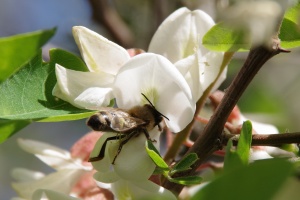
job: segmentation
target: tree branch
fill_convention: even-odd
[[[235,78],[229,87],[226,91],[224,97],[201,134],[194,144],[189,150],[186,154],[195,153],[198,155],[199,159],[192,167],[192,170],[180,173],[175,174],[174,177],[183,176],[188,176],[192,175],[195,171],[212,153],[220,148],[221,144],[220,142],[223,129],[229,115],[243,93],[249,84],[263,65],[267,61],[275,55],[285,51],[280,48],[279,44],[279,40],[275,39],[271,42],[273,42],[272,48],[267,48],[263,46],[258,47],[250,50],[249,54],[244,64]],[[169,190],[178,195],[184,186],[177,184],[167,181],[162,185]]]

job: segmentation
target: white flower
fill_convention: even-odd
[[[150,53],[143,53],[145,54],[140,54],[134,57],[123,66],[117,75],[114,84],[114,94],[118,107],[123,108],[130,108],[137,105],[142,105],[147,103],[145,99],[141,94],[142,93],[146,95],[148,99],[152,102],[157,110],[169,118],[170,119],[165,121],[170,130],[174,132],[178,132],[184,128],[192,120],[195,110],[195,104],[192,99],[190,88],[184,78],[171,62],[162,56]]]
[[[57,64],[56,65],[56,71],[57,83],[52,94],[78,107],[90,109],[96,109],[102,106],[107,106],[113,97],[112,92],[112,86],[115,76],[121,67],[130,59],[130,55],[125,49],[90,30],[84,27],[76,26],[73,29],[73,35],[83,58],[90,72],[81,72],[67,69]]]
[[[107,105],[112,98],[115,98],[119,108],[128,109],[138,105],[148,104],[142,93],[148,98],[158,111],[170,119],[165,123],[171,131],[178,132],[182,130],[192,120],[195,110],[195,105],[190,88],[184,77],[168,59],[160,55],[152,53],[143,53],[130,58],[126,50],[91,31],[82,27],[75,27],[73,33],[82,55],[89,69],[89,72],[82,72],[70,70],[56,64],[56,74],[58,82],[53,94],[71,103],[76,106],[91,109],[97,109]],[[120,188],[121,182],[124,188],[131,188],[138,187],[140,182],[146,187],[141,187],[137,192],[144,191],[147,186],[151,187],[150,194],[157,189],[156,195],[168,193],[171,197],[175,197],[171,192],[167,191],[148,180],[155,168],[155,165],[146,152],[145,145],[146,137],[141,133],[138,137],[134,137],[127,142],[118,156],[114,166],[111,165],[113,159],[116,154],[120,141],[117,140],[108,142],[106,148],[105,155],[102,160],[92,163],[97,172],[94,177],[100,182],[102,187],[112,184],[116,188]],[[117,133],[105,133],[98,141],[90,157],[97,156],[105,140]],[[157,141],[155,145],[159,144],[159,138],[160,132],[156,126],[149,134],[151,138]],[[131,189],[132,197],[136,196],[135,189]],[[114,195],[121,195],[117,191]]]
[[[117,105],[121,108],[128,109],[137,105],[142,105],[147,103],[141,93],[145,94],[155,106],[157,110],[167,116],[171,120],[166,122],[168,126],[172,131],[177,132],[183,129],[192,119],[195,109],[195,104],[189,86],[180,73],[170,61],[162,56],[151,53],[144,53],[130,58],[126,50],[114,43],[109,41],[101,36],[83,27],[73,27],[73,33],[79,47],[82,55],[90,71],[84,72],[70,70],[58,65],[56,67],[57,84],[53,91],[54,95],[65,100],[78,107],[90,109],[99,109],[104,106],[108,105],[111,99],[116,98]]]
[[[194,101],[197,101],[203,93],[218,77],[217,77],[220,71],[223,58],[223,53],[219,52],[213,52],[209,51],[201,44],[202,38],[211,27],[215,24],[211,17],[201,10],[197,10],[191,11],[186,8],[180,8],[170,15],[160,26],[153,37],[149,46],[149,52],[159,53],[169,59],[178,69],[186,79],[191,89]],[[215,88],[219,86],[226,76],[226,67],[222,73],[217,84],[215,84]]]
[[[170,120],[165,122],[171,131],[177,132],[181,130],[192,120],[195,109],[195,105],[192,100],[192,96],[188,85],[183,77],[180,73],[170,61],[162,56],[151,53],[144,53],[131,58],[120,70],[116,76],[113,87],[113,93],[116,98],[117,105],[121,108],[130,108],[137,105],[142,105],[147,103],[141,93],[145,94],[153,104],[157,110],[167,116]],[[104,183],[111,183],[112,185],[124,183],[123,188],[138,187],[140,182],[150,186],[154,184],[148,180],[155,168],[155,165],[145,150],[145,144],[146,138],[142,132],[139,136],[131,138],[123,147],[115,162],[115,165],[111,165],[119,147],[120,141],[116,140],[109,141],[106,146],[105,156],[102,160],[92,163],[97,172],[94,177],[98,181]],[[117,133],[105,133],[97,143],[91,155],[92,158],[98,155],[106,139],[113,136],[117,135]],[[160,132],[156,126],[149,134],[151,138],[157,141],[155,144],[158,149]],[[161,191],[165,191],[162,187],[156,186],[157,192]],[[134,189],[131,189],[132,198],[135,196]],[[167,193],[172,197],[174,196],[168,191]],[[120,192],[114,195],[122,196]],[[158,193],[153,193],[153,195],[158,195]]]
[[[72,188],[82,175],[92,170],[92,166],[86,166],[82,164],[82,160],[78,159],[71,158],[70,153],[64,150],[54,146],[45,143],[32,140],[24,139],[19,139],[18,143],[22,149],[28,152],[33,154],[48,165],[52,167],[58,171],[52,173],[48,175],[44,175],[43,173],[20,168],[13,169],[12,175],[18,182],[12,183],[12,187],[15,189],[19,196],[25,199],[31,199],[34,192],[38,189],[47,189],[52,190],[66,194],[70,193]]]

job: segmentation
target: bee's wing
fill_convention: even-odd
[[[118,117],[116,116],[112,118],[111,123],[111,128],[116,131],[120,132],[124,132],[135,128],[141,125],[146,124],[146,122],[145,121],[138,118],[130,117]]]

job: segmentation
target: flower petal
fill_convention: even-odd
[[[89,166],[84,166],[81,164],[81,160],[72,159],[69,152],[54,146],[50,145],[49,144],[37,141],[25,139],[18,139],[18,143],[21,148],[26,151],[30,153],[34,154],[42,161],[48,165],[58,170],[61,169],[83,169],[90,170]]]
[[[74,26],[73,29],[73,35],[78,46],[80,50],[82,56],[88,67],[91,72],[104,72],[115,75],[124,63],[130,59],[129,53],[125,49],[118,45],[108,40],[102,36],[84,27],[80,26]]]
[[[103,188],[110,188],[110,183],[112,183],[117,181],[121,178],[113,171],[109,172],[104,172],[104,173],[97,171],[99,172],[96,172],[93,176],[96,181],[97,181],[97,185],[102,187]]]
[[[113,98],[112,93],[111,85],[114,79],[114,76],[106,73],[100,72],[83,72],[67,69],[57,64],[56,65],[56,70],[57,84],[53,91],[53,95],[54,95],[78,107],[90,109],[96,109],[100,107],[108,105],[111,99]]]
[[[174,194],[173,194],[168,190],[148,180],[146,180],[135,182],[121,180],[117,182],[112,184],[112,190],[117,199],[165,199],[170,200],[174,199],[175,200],[177,199]]]
[[[221,65],[222,65],[223,57],[224,54],[220,52],[208,52],[201,58],[200,65],[200,80],[201,88],[203,92],[215,81],[220,71]],[[218,88],[223,81],[226,79],[227,66],[223,71],[217,82],[218,83],[214,85],[214,88]]]
[[[115,161],[114,169],[117,174],[123,179],[133,181],[133,182],[138,181],[147,180],[152,175],[154,171],[156,166],[146,151],[145,142],[146,142],[146,138],[144,134],[140,132],[140,135],[136,137],[131,138],[123,147],[121,151]],[[158,142],[153,143],[158,150],[159,148],[159,140],[160,132],[154,129],[149,133],[152,140],[156,140]],[[116,148],[115,151],[111,151],[110,156],[112,161],[116,154]]]
[[[114,165],[111,164],[117,154],[118,149],[120,144],[120,140],[112,140],[108,141],[106,146],[104,159],[96,162],[91,163],[98,172],[99,173],[95,175],[95,179],[100,182],[109,183],[117,181],[119,178],[128,180],[135,181],[147,180],[152,174],[155,168],[155,165],[149,156],[146,151],[145,144],[146,138],[142,132],[139,136],[131,138],[123,147],[120,152],[115,161]],[[116,133],[106,133],[100,138],[91,154],[91,157],[98,155],[100,151],[105,140],[110,137],[117,135]],[[159,141],[159,137],[160,133],[154,130],[149,133],[151,138]],[[159,149],[159,142],[153,144]]]
[[[111,148],[117,149],[119,145],[119,140],[109,140],[107,142],[105,150],[103,159],[99,160],[101,161],[92,162],[93,168],[100,172],[106,173],[113,172],[113,168],[111,168],[111,164],[112,162],[109,157],[108,146]],[[90,155],[90,158],[98,156],[104,144],[104,143],[108,138],[113,137],[117,135],[117,133],[107,132],[106,133],[102,135],[98,141],[96,143]],[[103,182],[100,180],[99,180],[99,181]]]
[[[174,132],[178,132],[184,128],[192,120],[195,110],[195,104],[188,84],[182,75],[170,61],[160,55],[149,53],[144,53],[134,57],[124,65],[116,77],[114,85],[114,96],[116,97],[117,105],[121,108],[128,109],[137,105],[141,105],[147,102],[141,94],[141,93],[145,94],[148,98],[155,106],[157,110],[169,118],[170,120],[166,122],[169,128]]]
[[[184,77],[189,85],[190,88],[193,96],[193,100],[197,101],[203,93],[203,91],[200,85],[200,79],[199,64],[199,60],[197,54],[194,54],[180,60],[174,64]]]
[[[27,199],[31,199],[31,197],[35,190],[40,189],[47,189],[54,190],[68,195],[71,190],[71,189],[76,182],[85,171],[76,169],[76,170],[65,169],[57,172],[55,172],[46,176],[45,177],[35,181],[23,182],[20,183],[16,182],[12,183],[12,186],[14,190],[18,193],[20,197]]]
[[[277,134],[279,133],[278,129],[273,125],[264,123],[262,123],[251,120],[252,126],[254,130],[255,130],[257,134]],[[240,117],[239,124],[243,124],[244,121],[248,120],[250,119],[248,119],[242,115],[240,115]]]
[[[160,54],[166,57],[173,63],[174,63],[194,53],[195,48],[200,48],[201,52],[205,53],[208,51],[201,45],[200,45],[202,38],[207,31],[215,24],[211,17],[204,12],[200,10],[191,11],[186,8],[180,8],[170,15],[160,26],[153,37],[149,46],[149,52],[152,52]]]
[[[67,151],[63,149],[53,146],[49,144],[33,140],[27,139],[23,139],[19,138],[17,141],[19,146],[25,151],[26,151],[33,154],[37,154],[50,156],[59,157],[63,159],[69,159],[70,157],[70,153]]]
[[[44,175],[46,174],[41,173],[43,172],[34,171],[23,168],[14,168],[11,173],[11,175],[16,181],[21,182],[31,181],[38,180],[46,176]]]

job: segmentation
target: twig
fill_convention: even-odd
[[[279,147],[283,145],[284,144],[291,144],[295,143],[300,144],[300,132],[293,132],[295,133],[291,133],[271,134],[256,134],[252,135],[252,141],[251,145],[254,146],[272,146]],[[240,135],[234,134],[224,134],[222,138],[222,144],[225,145],[226,145],[229,139],[232,139],[233,143],[233,145],[237,145],[238,141]]]

